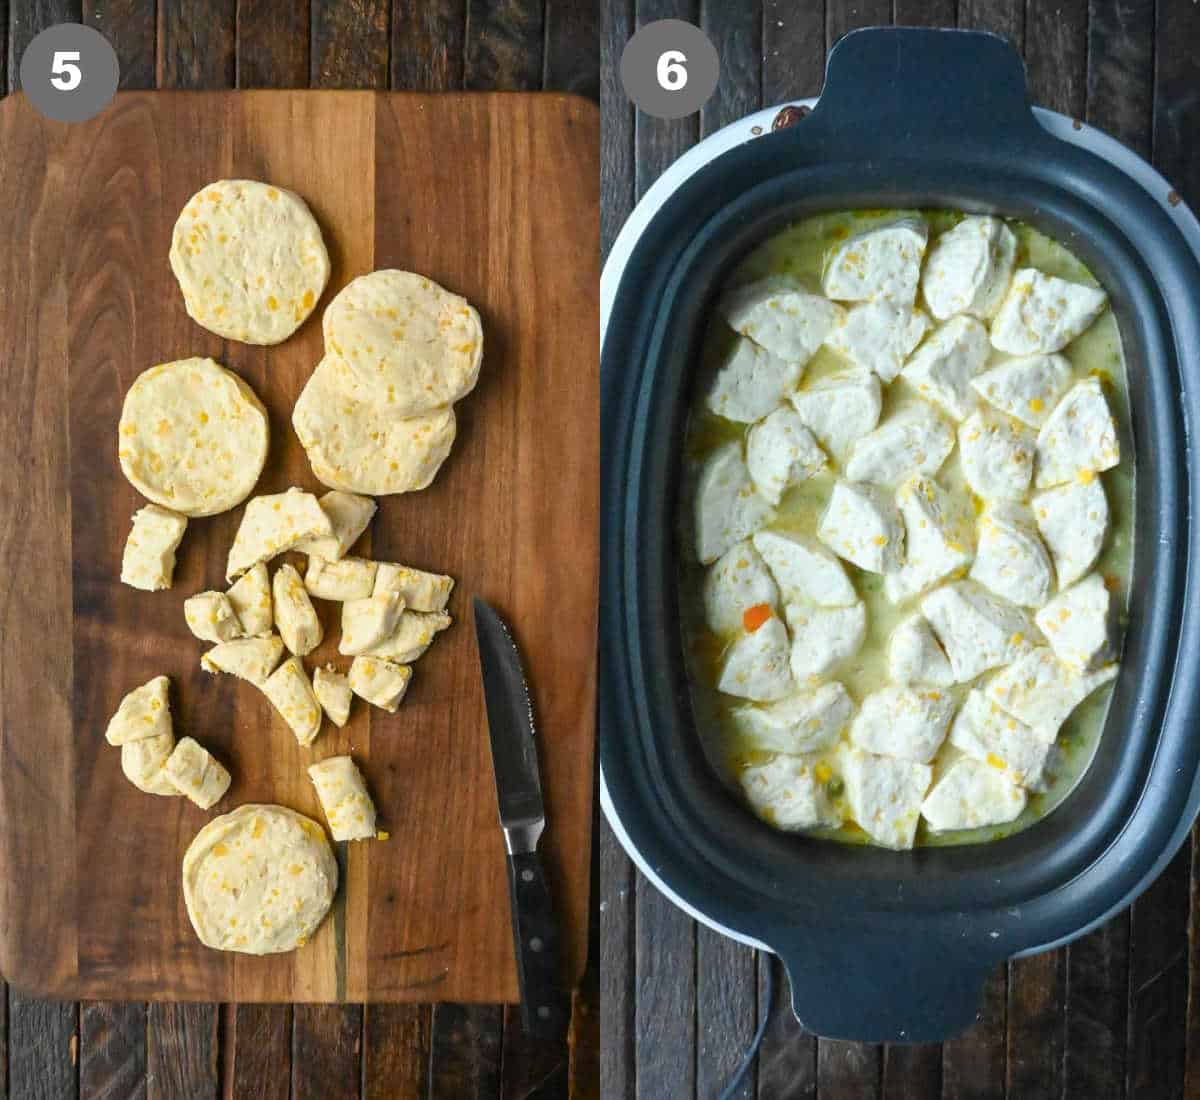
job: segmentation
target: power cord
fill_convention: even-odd
[[[773,967],[768,956],[768,964],[765,969],[766,977],[764,989],[765,1000],[757,1030],[734,1075],[719,1095],[718,1100],[731,1100],[744,1081],[758,1054],[765,1032],[773,1003]]]

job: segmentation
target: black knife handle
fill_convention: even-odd
[[[527,1034],[546,1039],[566,1039],[569,1025],[569,1001],[562,983],[559,966],[560,951],[558,929],[550,892],[541,862],[536,852],[510,853],[508,857],[509,881],[514,941],[521,997],[523,1025]]]

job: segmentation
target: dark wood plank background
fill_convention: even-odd
[[[712,1100],[732,1073],[763,1012],[768,1026],[756,1069],[737,1095],[745,1100],[831,1100],[1008,1098],[1012,1100],[1200,1097],[1200,832],[1196,832],[1159,880],[1127,912],[1063,950],[1012,962],[993,973],[985,991],[983,1020],[965,1036],[939,1046],[879,1046],[818,1040],[802,1031],[789,1012],[787,983],[780,966],[695,924],[638,875],[607,828],[601,829],[602,1093],[613,1100],[657,1098]],[[820,92],[826,49],[851,28],[896,22],[988,29],[1004,34],[1024,53],[1033,100],[1106,130],[1153,162],[1195,210],[1200,210],[1200,7],[1195,0],[925,0],[607,0],[602,6],[602,241],[606,250],[637,200],[671,162],[701,137],[753,110]],[[701,25],[717,47],[723,69],[717,91],[698,115],[666,123],[636,113],[621,90],[616,68],[623,44],[643,24],[671,16]],[[767,968],[774,968],[775,1003],[760,1004]]]
[[[509,1098],[564,1095],[569,1075],[572,1097],[598,1096],[598,982],[594,963],[577,996],[569,1060],[525,1042],[513,1007],[456,1005],[302,1006],[48,1002],[27,998],[4,986],[0,1019],[0,1096],[41,1100],[143,1097],[153,1100],[202,1100],[219,1096],[277,1100],[337,1100],[341,1098]],[[597,5],[589,0],[209,0],[0,0],[0,90],[15,90],[20,57],[29,41],[45,27],[67,21],[90,23],[107,36],[119,53],[122,88],[322,87],[338,88],[567,90],[594,97],[598,94]]]

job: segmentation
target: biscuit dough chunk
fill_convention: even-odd
[[[774,610],[778,609],[779,592],[771,572],[751,541],[747,540],[732,547],[706,571],[702,591],[706,624],[716,634],[731,634],[744,628],[743,617],[749,608],[765,605]]]
[[[187,524],[187,518],[151,503],[134,514],[132,527],[124,548],[121,575],[121,582],[146,592],[171,588],[176,560],[176,550],[183,537]]]
[[[971,384],[983,369],[990,353],[987,330],[977,319],[960,314],[937,328],[909,360],[902,373],[903,378],[922,396],[936,403],[957,422],[965,419],[975,408],[980,398]]]
[[[1110,591],[1099,574],[1094,573],[1062,592],[1042,608],[1035,617],[1035,622],[1048,640],[1056,656],[1066,664],[1086,670],[1094,669],[1113,660],[1115,656],[1115,608]]]
[[[160,675],[127,693],[109,722],[105,734],[106,741],[111,745],[118,746],[135,741],[164,736],[174,736],[169,701],[169,677]]]
[[[705,461],[699,473],[695,497],[696,555],[703,565],[713,562],[733,546],[752,535],[767,524],[773,516],[769,503],[756,491],[742,456],[741,444],[731,442],[715,450]]]
[[[971,525],[960,507],[939,484],[931,479],[915,475],[898,488],[895,499],[905,528],[905,559],[900,568],[885,575],[884,593],[891,603],[898,604],[925,592],[949,576],[964,572],[974,554]]]
[[[357,656],[352,663],[349,674],[349,681],[352,691],[368,702],[390,713],[395,713],[406,693],[412,676],[411,668],[383,658],[368,656]]]
[[[259,686],[263,684],[279,664],[284,652],[284,642],[276,635],[239,639],[217,645],[201,656],[201,668],[210,673],[223,672],[237,676]]]
[[[927,621],[920,614],[914,614],[897,625],[890,635],[888,647],[888,668],[890,678],[898,684],[916,684],[934,687],[948,687],[956,682],[950,662]]]
[[[787,630],[781,620],[773,614],[753,631],[743,634],[733,642],[726,652],[717,687],[720,692],[758,702],[771,702],[779,700],[792,693],[794,686],[789,665],[789,647]]]
[[[841,310],[824,297],[807,293],[788,281],[777,278],[769,278],[736,288],[725,296],[717,307],[732,329],[785,362],[803,367],[824,341]]]
[[[740,706],[732,712],[734,722],[757,750],[798,755],[821,751],[831,746],[848,726],[855,706],[845,688],[840,682],[829,682],[809,691],[801,691],[782,700],[765,706]]]
[[[325,714],[339,727],[343,727],[348,719],[351,705],[352,693],[347,676],[339,672],[330,664],[315,671],[313,677],[313,690]]]
[[[804,686],[827,674],[842,661],[854,656],[862,646],[866,636],[866,606],[861,601],[849,607],[825,608],[789,603],[784,611],[792,637],[790,660],[791,673],[798,686]]]
[[[1118,465],[1120,456],[1115,424],[1098,379],[1089,377],[1075,384],[1062,399],[1043,426],[1037,438],[1036,486],[1041,489],[1077,478],[1087,480],[1090,476]]]
[[[468,301],[419,274],[396,270],[378,270],[354,279],[336,295],[323,315],[324,344],[387,411],[396,417],[414,417],[454,403],[469,394],[478,380],[483,350],[483,332],[479,314]]]
[[[1096,690],[1116,678],[1118,667],[1114,664],[1092,671],[1085,671],[1064,663],[1047,647],[1039,647],[1016,661],[989,682],[985,691],[989,699],[1034,730],[1037,736],[1047,742],[1054,741],[1062,725],[1079,704]]]
[[[1039,531],[1053,558],[1060,590],[1068,587],[1088,572],[1098,559],[1108,529],[1109,509],[1102,481],[1098,478],[1072,481],[1035,495],[1032,502],[1032,509]]]
[[[320,497],[318,503],[329,519],[332,529],[332,535],[303,540],[295,549],[312,556],[319,557],[326,561],[339,561],[366,529],[377,510],[377,503],[369,497],[334,489]]]
[[[851,741],[868,752],[921,763],[930,763],[943,741],[957,704],[951,694],[932,688],[912,688],[900,685],[888,685],[864,698],[850,728]]]
[[[288,650],[299,656],[304,656],[319,645],[323,636],[323,630],[302,579],[292,565],[284,563],[277,571],[273,579],[273,598],[277,626],[281,637]]]
[[[367,790],[362,774],[350,756],[334,756],[309,766],[308,772],[315,788],[334,841],[347,841],[373,839],[376,834],[376,808]]]
[[[145,793],[161,796],[175,796],[179,793],[166,776],[164,767],[175,745],[174,734],[168,733],[126,742],[121,745],[121,765],[123,773],[134,786]]]
[[[377,563],[367,559],[352,557],[345,557],[338,560],[327,560],[315,555],[310,555],[303,584],[310,595],[322,599],[341,602],[369,597],[373,594],[377,570]]]
[[[996,503],[979,518],[977,551],[969,576],[998,596],[1021,607],[1036,608],[1042,606],[1050,596],[1054,581],[1051,559],[1036,532],[1032,516],[1024,506],[1007,503]]]
[[[207,810],[223,797],[231,782],[231,776],[227,769],[202,746],[189,736],[179,740],[164,766],[165,777],[176,790],[202,809]]]
[[[748,339],[738,338],[720,365],[707,399],[707,407],[715,414],[737,422],[753,423],[766,415],[783,401],[788,393],[795,389],[803,373],[803,364],[782,359]]]
[[[379,595],[394,591],[403,597],[407,611],[438,612],[445,609],[455,582],[452,577],[423,571],[395,563],[379,562],[372,594]]]
[[[839,556],[867,571],[884,574],[896,571],[904,559],[904,528],[902,518],[891,497],[880,488],[865,482],[839,481],[835,485],[818,528],[818,537]]]
[[[391,404],[376,398],[343,361],[327,354],[313,371],[293,409],[292,423],[317,479],[331,489],[374,496],[417,492],[431,484],[453,447],[456,436],[456,418],[451,406],[440,407],[419,415],[400,415]]]
[[[986,671],[1018,660],[1034,648],[1034,626],[1023,612],[969,582],[956,582],[937,589],[923,598],[921,608],[948,656],[957,682],[968,683]]]
[[[1010,360],[984,371],[971,381],[971,385],[990,405],[1034,429],[1040,428],[1072,383],[1073,376],[1070,364],[1061,354],[1027,356]]]
[[[932,778],[932,768],[925,764],[876,755],[856,747],[847,747],[841,754],[841,767],[847,798],[854,820],[878,844],[899,850],[912,848],[920,815],[920,808]]]
[[[339,642],[339,652],[345,655],[359,655],[382,643],[395,632],[405,608],[405,601],[395,591],[344,602],[342,609],[342,633]]]
[[[951,725],[949,743],[973,759],[996,770],[1011,782],[1027,789],[1037,790],[1043,787],[1043,775],[1050,749],[1050,743],[1036,734],[1032,728],[1005,712],[980,691],[971,690]]]
[[[778,506],[785,490],[820,473],[826,466],[826,456],[793,407],[781,406],[751,428],[747,437],[747,468],[758,493],[773,506]]]
[[[785,601],[799,600],[821,606],[849,606],[858,602],[858,596],[840,561],[815,539],[797,532],[768,530],[757,533],[751,541],[777,583]]]
[[[822,282],[826,296],[837,301],[883,300],[910,307],[915,299],[929,230],[923,220],[910,216],[867,229],[846,239],[831,251],[826,260]]]
[[[1058,352],[1088,328],[1097,318],[1107,303],[1106,293],[1099,288],[1070,282],[1031,268],[1017,271],[992,323],[990,333],[991,344],[997,349],[1018,356]]]
[[[210,821],[195,837],[184,855],[182,870],[183,890],[188,916],[200,941],[210,948],[260,955],[290,951],[305,944],[316,932],[332,903],[338,884],[338,865],[325,833],[318,823],[283,806],[248,804]]]
[[[310,745],[321,731],[321,707],[314,693],[308,676],[299,658],[293,655],[289,657],[264,681],[259,685],[276,710],[289,726],[302,746]]]
[[[153,502],[188,517],[213,515],[234,508],[254,490],[268,453],[269,427],[266,410],[245,381],[210,359],[192,358],[153,366],[140,374],[125,396],[118,431],[118,455],[123,473],[136,490]]]
[[[331,535],[331,523],[314,495],[294,487],[283,493],[257,496],[247,504],[227,560],[226,577],[231,581],[260,562],[265,562],[295,547],[305,539]]]
[[[275,345],[288,338],[310,315],[324,291],[330,272],[330,262],[319,226],[302,198],[290,191],[253,180],[222,180],[208,185],[189,200],[175,224],[169,258],[189,315],[204,328],[224,338],[259,345]]]
[[[366,651],[366,655],[382,657],[400,664],[411,664],[422,656],[428,649],[436,636],[451,625],[452,619],[447,612],[417,612],[405,610],[401,615],[395,628],[389,636]]]
[[[882,399],[879,378],[873,374],[859,372],[830,377],[792,394],[791,401],[800,419],[824,450],[839,463],[844,463],[856,442],[876,427],[881,413]]]
[[[219,643],[241,637],[244,632],[240,621],[227,594],[223,592],[207,591],[188,598],[184,603],[185,620],[192,634],[200,640]]]
[[[968,758],[957,760],[935,784],[922,804],[922,815],[934,830],[943,831],[993,826],[1011,822],[1023,811],[1027,800],[1025,791],[1008,780],[1001,772]]]
[[[827,336],[827,343],[857,367],[873,372],[884,382],[892,382],[900,372],[906,359],[918,345],[930,326],[929,318],[922,310],[898,305],[886,300],[859,303],[837,320]]]
[[[1028,491],[1033,472],[1036,447],[1035,438],[1029,429],[1007,417],[981,408],[960,424],[958,437],[962,472],[972,492],[986,501],[999,500],[1023,500]]]
[[[246,636],[256,637],[270,635],[274,622],[270,580],[265,563],[260,562],[245,572],[240,579],[227,590],[226,594]]]
[[[996,312],[1011,278],[1017,249],[1016,236],[1001,220],[989,216],[968,216],[936,239],[929,251],[922,279],[922,292],[931,312],[939,321],[963,313],[986,319]]]
[[[815,777],[815,763],[796,756],[779,755],[766,762],[743,769],[739,777],[739,782],[747,800],[758,817],[779,829],[794,830],[841,823],[839,816],[829,800],[826,787]]]
[[[868,481],[893,489],[914,473],[931,476],[937,473],[953,450],[955,438],[952,426],[931,406],[923,402],[900,411],[884,420],[876,429],[858,441],[845,468],[846,477],[853,481]]]

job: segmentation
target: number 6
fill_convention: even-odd
[[[61,91],[71,91],[79,87],[83,78],[82,72],[77,64],[71,64],[82,59],[79,51],[56,51],[53,58],[50,82],[53,87]]]
[[[684,64],[687,59],[684,53],[678,50],[668,50],[660,56],[657,66],[657,80],[661,87],[669,91],[678,91],[686,85],[688,80],[688,74]]]

